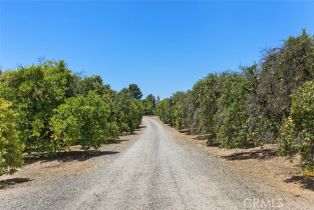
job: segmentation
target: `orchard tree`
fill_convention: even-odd
[[[136,128],[138,128],[141,122],[143,114],[144,109],[142,103],[138,100],[133,98],[130,93],[127,89],[123,89],[118,93],[117,93],[114,102],[115,100],[116,113],[116,117],[120,130],[120,132],[129,132],[133,133],[134,132]]]
[[[140,89],[137,84],[130,84],[128,88],[128,90],[132,98],[140,100],[141,99],[143,95]]]
[[[158,115],[163,122],[168,124],[172,126],[173,126],[172,124],[173,120],[172,109],[171,96],[170,98],[166,98],[160,101],[157,105],[157,111]]]
[[[1,76],[1,81],[3,82],[0,87],[0,95],[4,98],[12,102],[12,108],[19,114],[18,127],[20,131],[20,137],[26,145],[27,152],[35,151],[42,152],[49,150],[51,135],[52,133],[49,125],[49,121],[52,116],[52,110],[56,108],[65,101],[65,99],[73,96],[75,91],[74,82],[74,77],[70,70],[67,69],[64,62],[47,61],[39,65],[34,65],[27,67],[21,67],[14,71],[6,71]]]
[[[217,100],[221,93],[222,89],[218,86],[219,82],[219,76],[215,74],[210,74],[203,79],[198,81],[192,88],[192,93],[193,101],[195,105],[195,110],[193,118],[193,127],[195,127],[198,133],[202,134],[206,134],[211,133],[214,137],[215,133],[214,124],[213,119],[214,121],[214,116],[217,110]]]
[[[116,138],[119,133],[118,124],[110,119],[111,112],[110,107],[106,102],[104,102],[101,96],[93,92],[89,92],[86,96],[81,96],[73,97],[68,99],[54,111],[55,113],[50,122],[53,131],[52,140],[53,152],[68,148],[72,145],[79,144],[85,150],[92,148],[97,149],[104,143]]]
[[[154,115],[156,111],[156,107],[157,103],[155,96],[154,96],[151,94],[149,94],[142,102],[144,110],[144,114],[147,115]]]
[[[112,91],[109,85],[104,85],[101,77],[97,75],[97,76],[84,77],[84,78],[79,80],[77,86],[77,94],[87,95],[91,90],[99,95],[104,95],[108,96],[113,97],[114,91]]]
[[[156,104],[157,102],[155,96],[153,94],[149,94],[146,98],[147,101],[152,105],[152,109],[155,109],[156,108]]]
[[[257,97],[255,102],[255,106],[258,106],[261,111],[271,123],[271,127],[273,127],[273,138],[277,137],[279,133],[279,129],[283,120],[285,120],[290,115],[291,99],[293,92],[306,81],[314,80],[314,38],[303,31],[299,37],[290,37],[284,42],[282,47],[268,50],[262,61],[261,70],[259,75],[257,91]]]
[[[248,89],[249,85],[248,81],[243,74],[229,73],[230,74],[225,74],[220,77],[220,84],[219,86],[222,91],[217,101],[217,111],[214,116],[214,125],[216,134],[218,141],[222,147],[226,147],[230,148],[237,147],[243,147],[254,146],[254,142],[252,142],[248,139],[246,122],[248,118],[248,114],[246,112],[248,101],[248,96],[249,94]]]
[[[23,162],[23,155],[22,157],[23,146],[19,138],[17,128],[17,116],[11,108],[12,104],[5,100],[0,98],[0,155],[0,175],[6,172],[12,172],[16,168],[21,166]]]
[[[281,128],[281,132],[279,140],[279,146],[281,154],[286,155],[291,155],[300,152],[302,157],[303,168],[307,171],[311,171],[314,170],[314,81],[309,81],[296,90],[293,95],[292,100],[291,115],[286,119]]]

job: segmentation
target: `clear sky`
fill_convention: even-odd
[[[105,82],[117,91],[131,83],[137,83],[145,95],[152,93],[161,97],[166,97],[179,90],[187,90],[199,79],[205,76],[210,72],[219,72],[223,70],[237,70],[240,65],[250,65],[255,61],[259,61],[263,49],[280,45],[281,41],[291,35],[298,35],[304,27],[310,33],[314,34],[314,1],[225,1],[221,2],[215,1],[117,1],[113,2],[105,1],[28,1],[6,1],[0,0],[0,65],[2,70],[15,68],[19,65],[29,65],[37,62],[39,58],[54,59],[64,59],[70,68],[75,72],[82,72],[86,75],[100,74]]]

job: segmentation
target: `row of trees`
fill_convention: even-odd
[[[23,153],[52,155],[59,151],[69,149],[70,146],[80,144],[84,150],[92,148],[97,149],[104,143],[116,138],[120,134],[124,132],[134,132],[139,127],[144,111],[144,103],[140,100],[142,96],[141,91],[137,85],[133,84],[119,92],[113,91],[109,86],[104,84],[100,76],[81,77],[73,73],[68,69],[63,61],[46,61],[38,65],[34,65],[27,67],[20,67],[16,70],[0,72],[0,174],[4,173],[20,166],[23,162]]]
[[[298,37],[290,37],[278,48],[273,48],[266,51],[260,63],[249,66],[241,67],[241,72],[224,72],[220,74],[210,74],[196,83],[191,90],[176,93],[172,96],[163,100],[158,103],[157,110],[158,114],[163,121],[179,129],[188,128],[195,133],[208,135],[208,144],[218,143],[221,147],[234,148],[252,147],[272,142],[278,142],[280,153],[286,155],[301,153],[303,166],[307,170],[314,170],[314,37],[303,31]]]

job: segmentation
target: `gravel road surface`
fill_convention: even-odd
[[[146,127],[136,142],[131,145],[122,152],[113,156],[110,160],[100,162],[96,168],[85,172],[64,176],[60,176],[53,180],[48,181],[8,195],[0,196],[0,209],[28,209],[32,210],[41,209],[106,209],[110,210],[119,209],[199,209],[307,209],[296,200],[292,201],[287,200],[284,195],[280,195],[272,187],[262,183],[253,183],[229,163],[218,159],[195,145],[186,143],[175,137],[169,128],[154,117],[144,117],[143,122]]]

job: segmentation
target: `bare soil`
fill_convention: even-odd
[[[144,125],[133,134],[126,134],[101,146],[98,150],[85,151],[81,149],[79,145],[70,147],[70,151],[59,152],[55,157],[43,157],[25,156],[25,165],[16,172],[12,174],[7,174],[0,176],[0,196],[10,192],[19,191],[31,186],[31,185],[43,183],[48,181],[52,181],[59,176],[65,176],[79,173],[90,170],[96,167],[98,163],[107,159],[108,159],[124,150],[134,143],[135,141],[143,131]]]
[[[260,147],[245,149],[227,149],[216,146],[207,146],[206,140],[196,140],[196,136],[177,132],[177,130],[168,126],[167,127],[171,130],[179,137],[177,138],[197,145],[223,161],[228,162],[235,166],[241,171],[243,172],[243,175],[251,177],[252,179],[261,181],[278,189],[284,194],[291,197],[299,198],[303,198],[313,203],[314,207],[314,177],[303,176],[300,170],[300,156],[296,155],[292,157],[283,157],[278,155],[277,150],[278,149],[276,144],[267,144]]]

